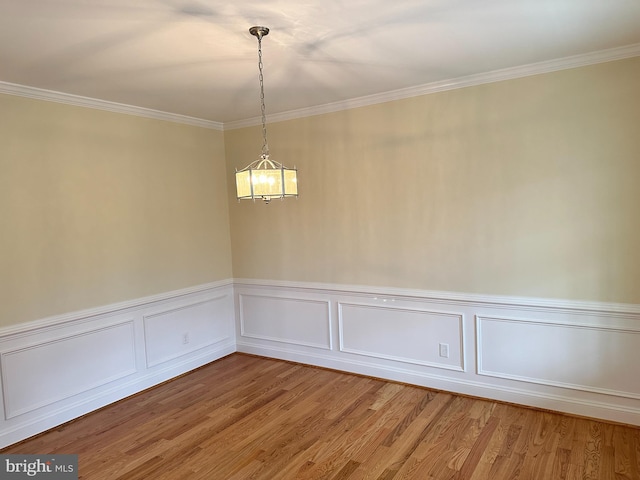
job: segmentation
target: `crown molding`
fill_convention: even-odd
[[[277,122],[341,111],[440,92],[536,75],[640,56],[640,43],[620,47],[530,64],[434,82],[417,86],[385,92],[312,107],[299,109],[270,115],[267,118],[269,122]],[[229,130],[260,125],[261,117],[254,117],[249,119],[224,123],[224,130]]]
[[[640,43],[620,47],[530,64],[445,80],[331,103],[268,115],[268,122],[278,122],[335,112],[446,91],[519,78],[640,56]],[[229,122],[218,122],[140,107],[10,83],[0,81],[0,93],[102,110],[218,130],[232,130],[261,124],[261,118],[257,117]]]
[[[223,123],[206,120],[193,117],[124,104],[97,99],[48,90],[4,82],[0,81],[0,94],[5,94],[65,104],[130,115],[188,125],[218,130],[223,130]]]

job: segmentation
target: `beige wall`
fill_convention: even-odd
[[[224,169],[224,141],[222,132],[161,121],[5,95],[0,97],[0,327],[201,284],[231,277],[230,246],[227,196]]]
[[[0,94],[0,327],[232,277],[371,285],[465,292],[640,303],[640,223],[638,219],[640,167],[640,58],[631,59],[441,93],[357,109],[267,125],[273,158],[300,169],[300,199],[266,204],[234,201],[232,171],[254,160],[262,147],[259,127],[224,132]],[[226,158],[228,172],[225,179],[220,173]]]
[[[243,167],[259,155],[262,138],[258,127],[224,132],[228,172],[234,277],[371,285],[478,293],[640,303],[640,58],[636,58],[423,96],[400,101],[268,125],[272,158],[299,169],[300,198],[263,204],[233,200],[233,169]]]

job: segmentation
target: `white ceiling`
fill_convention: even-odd
[[[269,115],[355,99],[472,75],[612,49],[640,45],[640,0],[270,0],[225,2],[218,0],[0,0],[0,82],[37,88],[173,113],[222,123],[235,122],[260,116],[256,38],[247,33],[250,26],[263,24],[272,30],[263,42],[266,109]]]

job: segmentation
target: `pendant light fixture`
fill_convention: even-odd
[[[261,199],[268,203],[272,198],[298,197],[297,182],[297,169],[288,168],[269,158],[269,150],[267,138],[264,92],[262,53],[261,42],[263,37],[269,33],[269,28],[261,26],[250,27],[249,32],[258,39],[258,61],[260,88],[261,112],[263,141],[262,152],[259,159],[235,173],[237,194],[238,199]]]

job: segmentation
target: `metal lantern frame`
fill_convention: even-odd
[[[236,170],[235,176],[236,182],[236,191],[238,200],[247,199],[261,199],[267,203],[275,198],[298,197],[297,178],[297,169],[287,167],[269,158],[269,149],[267,139],[266,118],[264,96],[264,84],[262,54],[262,38],[269,33],[269,28],[261,26],[254,26],[249,29],[250,33],[258,38],[258,61],[260,88],[261,112],[263,141],[262,152],[259,159],[240,170]]]

